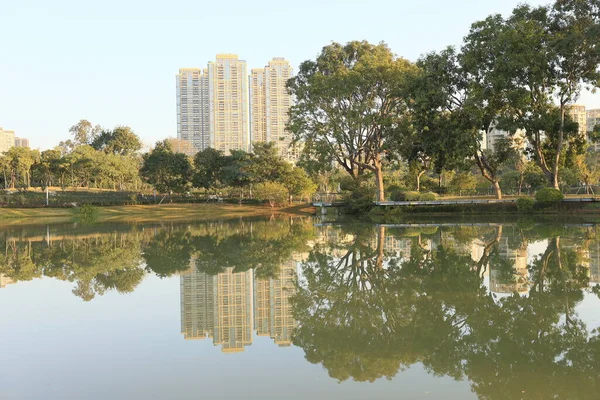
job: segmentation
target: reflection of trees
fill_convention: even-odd
[[[314,237],[312,221],[299,219],[274,219],[273,221],[255,222],[202,223],[181,225],[152,226],[139,230],[134,226],[115,226],[116,232],[101,226],[87,227],[76,234],[57,232],[50,234],[39,235],[39,229],[11,232],[0,232],[0,238],[4,244],[4,251],[0,253],[0,273],[16,282],[29,280],[45,276],[75,283],[73,293],[87,301],[110,290],[126,293],[133,291],[142,280],[146,272],[152,272],[162,278],[190,269],[192,257],[196,260],[200,270],[214,274],[233,266],[237,272],[255,268],[259,277],[274,276],[281,265],[289,261],[293,252],[306,250],[308,241]]]
[[[265,221],[257,221],[241,224],[233,232],[221,229],[216,229],[194,237],[192,243],[195,253],[197,270],[213,275],[223,272],[228,268],[233,268],[233,272],[242,272],[253,268],[259,278],[275,277],[279,270],[280,266],[288,262],[294,252],[301,252],[307,250],[307,242],[314,236],[314,229],[311,220],[276,219],[269,222]]]
[[[0,271],[14,281],[30,280],[38,277],[47,276],[75,283],[76,287],[73,291],[76,295],[87,301],[110,290],[116,290],[121,293],[132,292],[142,279],[145,272],[139,266],[141,261],[140,252],[140,242],[134,238],[110,235],[101,235],[90,238],[56,241],[50,244],[40,241],[5,241],[5,253],[0,256]]]
[[[510,270],[510,262],[496,249],[503,233],[502,228],[478,238],[484,247],[482,259],[474,260],[450,247],[441,245],[431,250],[419,246],[418,236],[413,235],[414,244],[410,259],[404,262],[391,258],[379,269],[377,249],[363,246],[369,241],[360,234],[340,252],[334,256],[316,247],[303,267],[303,279],[293,300],[295,316],[299,323],[293,343],[303,348],[309,361],[322,364],[333,378],[343,380],[372,381],[381,377],[392,377],[400,370],[420,361],[430,373],[469,379],[475,392],[482,398],[596,398],[596,382],[600,376],[600,339],[597,331],[590,334],[574,310],[583,297],[588,279],[576,247],[562,244],[562,237],[551,237],[546,251],[528,266],[533,286],[528,296],[514,294],[498,298],[485,287],[482,273],[486,264],[494,264],[492,268]],[[522,249],[523,241],[546,235],[532,230],[525,235],[509,228],[511,248]]]

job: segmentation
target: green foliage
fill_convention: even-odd
[[[154,149],[143,156],[143,165],[140,172],[145,181],[153,186],[160,193],[183,193],[189,185],[192,173],[192,167],[187,155],[180,153],[174,153],[171,148],[169,142],[165,140],[157,143]]]
[[[193,183],[195,187],[207,189],[217,189],[222,183],[222,170],[225,165],[226,159],[222,152],[212,148],[208,148],[197,153],[194,157],[194,168]]]
[[[404,116],[407,109],[404,99],[399,93],[406,88],[409,77],[417,70],[412,63],[395,56],[385,43],[374,45],[364,41],[355,41],[345,44],[333,43],[323,48],[316,60],[307,60],[300,65],[298,74],[288,82],[288,88],[296,100],[290,111],[289,130],[294,134],[296,139],[303,140],[306,144],[305,150],[312,153],[314,159],[335,162],[351,176],[357,178],[368,170],[373,171],[376,182],[379,186],[382,172],[386,142],[401,132],[406,124]],[[378,187],[378,199],[383,200],[384,187]]]
[[[112,130],[103,130],[89,143],[94,149],[102,151],[106,153],[126,156],[127,155],[134,155],[141,149],[142,145],[140,138],[134,133],[130,127],[126,126],[119,126]]]
[[[372,209],[374,205],[374,188],[366,183],[364,183],[355,186],[351,191],[346,192],[343,198],[343,201],[349,213],[360,214],[366,213]]]
[[[539,204],[540,207],[545,208],[555,206],[561,203],[564,197],[561,191],[557,189],[547,187],[541,189],[536,192],[535,197],[536,204]]]
[[[287,203],[289,197],[287,188],[283,184],[276,182],[272,182],[269,181],[256,184],[253,189],[254,195],[257,200],[264,201],[268,202],[271,207],[273,207],[276,205],[283,205]]]
[[[438,195],[436,193],[432,192],[426,192],[428,193],[424,193],[420,194],[419,199],[421,201],[434,201],[438,199]]]
[[[466,191],[475,191],[477,184],[477,179],[472,173],[468,172],[460,172],[455,175],[452,179],[449,184],[449,190],[453,193],[457,194]]]
[[[528,213],[532,212],[535,204],[535,200],[533,198],[527,197],[521,197],[516,200],[516,204],[517,208],[520,213]]]
[[[95,206],[89,204],[85,204],[78,208],[78,219],[83,223],[89,224],[93,223],[97,220],[98,214],[98,208]]]
[[[421,193],[414,191],[404,192],[404,201],[416,201],[420,200]]]
[[[287,172],[280,178],[280,182],[284,185],[288,192],[291,200],[295,197],[303,199],[309,199],[316,192],[317,186],[308,175],[304,169],[298,167],[294,167]]]

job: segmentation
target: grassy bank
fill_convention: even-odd
[[[271,208],[267,206],[253,205],[237,205],[221,203],[213,204],[177,204],[120,206],[100,207],[94,209],[92,217],[95,222],[141,222],[164,221],[209,220],[229,219],[234,218],[268,216],[275,214],[308,215],[315,211],[308,205],[278,208]],[[82,217],[81,208],[0,208],[0,224],[12,224],[55,223],[78,221]]]

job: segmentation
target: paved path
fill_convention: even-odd
[[[391,201],[373,202],[379,206],[420,206],[443,205],[454,205],[477,204],[506,204],[515,203],[517,199],[504,199],[500,200],[496,199],[449,199],[447,200],[421,201]],[[567,198],[563,199],[563,202],[596,202],[600,201],[600,198],[590,197],[579,197],[575,198]],[[343,202],[313,202],[313,206],[318,207],[333,207],[342,206]]]

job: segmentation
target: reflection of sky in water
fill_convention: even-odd
[[[414,398],[462,399],[472,397],[468,383],[430,376],[418,365],[398,374],[391,382],[381,378],[374,384],[347,381],[340,384],[328,377],[326,370],[305,360],[303,351],[298,347],[278,348],[269,337],[254,336],[252,345],[246,347],[243,353],[225,354],[208,339],[201,341],[185,341],[180,333],[179,276],[161,280],[149,274],[132,294],[120,295],[112,291],[85,304],[71,293],[71,283],[46,279],[10,285],[0,291],[0,340],[2,344],[0,370],[0,398],[16,399],[23,398],[58,399],[68,398],[85,399],[125,398],[180,399],[207,397],[233,399],[243,398],[254,399],[328,399],[337,398],[354,399],[377,398],[385,399]]]
[[[213,345],[213,339],[185,340],[182,333],[181,291],[183,279],[176,275],[163,279],[146,273],[143,280],[130,294],[120,294],[112,289],[86,303],[72,293],[75,283],[46,278],[10,284],[0,290],[0,398],[41,398],[45,399],[82,398],[193,398],[206,397],[232,399],[330,399],[334,398],[355,399],[375,398],[382,399],[416,398],[455,399],[475,398],[469,381],[457,382],[450,378],[434,376],[418,363],[399,373],[391,380],[379,379],[373,384],[353,382],[351,378],[341,383],[329,377],[327,369],[321,365],[308,362],[303,349],[295,346],[279,348],[269,336],[258,336],[253,326],[251,343],[243,347],[243,352],[224,354],[222,346]],[[596,295],[587,293],[574,310],[590,330],[600,327],[600,301]],[[394,254],[405,262],[410,258],[412,241],[417,237],[406,238],[390,235],[385,237],[386,258]],[[482,255],[481,239],[459,243],[450,235],[444,238],[468,257],[476,259]],[[529,264],[546,250],[549,240],[530,240],[525,255]],[[333,227],[328,234],[338,238],[345,237],[348,243],[331,253],[334,259],[344,256],[345,246],[352,246],[354,235],[342,235]],[[431,233],[422,237],[421,245],[429,250],[438,248],[441,234]],[[303,287],[307,282],[300,264],[292,261],[288,267],[298,271]],[[503,241],[507,255],[519,246],[514,241]],[[377,249],[378,239],[376,235],[364,242]],[[484,274],[484,285],[490,290],[490,270]],[[509,297],[509,293],[493,293],[497,300]],[[493,238],[494,230],[486,230],[485,240]],[[506,227],[503,240],[511,234]],[[384,269],[390,266],[388,258],[383,264]],[[262,289],[274,291],[272,285]],[[255,297],[258,286],[252,286]],[[214,264],[220,260],[209,260]]]

